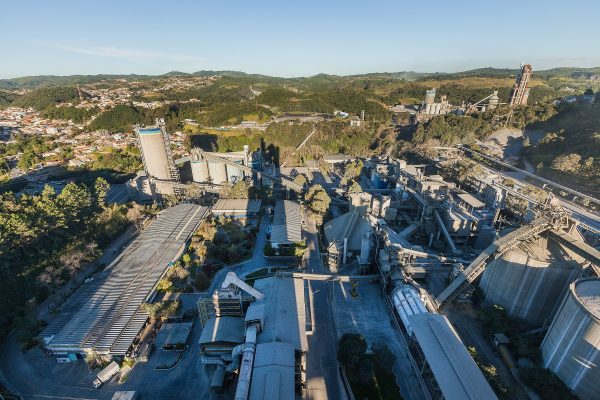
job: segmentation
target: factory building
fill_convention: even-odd
[[[484,272],[480,282],[487,303],[501,305],[511,317],[521,319],[533,326],[541,326],[549,323],[556,312],[560,301],[568,290],[569,284],[576,280],[582,273],[581,263],[582,259],[566,249],[554,240],[546,237],[537,237],[535,240],[524,242],[503,254],[489,263]]]
[[[521,69],[517,77],[511,93],[510,102],[510,106],[527,105],[527,102],[530,90],[528,86],[532,76],[532,66],[529,64],[522,64]]]
[[[293,399],[303,391],[305,382],[305,354],[309,348],[306,333],[306,304],[304,296],[304,282],[298,279],[274,277],[255,280],[254,288],[238,278],[233,272],[229,272],[221,286],[212,296],[213,316],[206,313],[209,303],[208,299],[201,299],[198,304],[203,329],[199,343],[204,365],[218,365],[212,378],[223,382],[223,371],[230,374],[237,371],[236,399],[268,400]],[[214,386],[218,391],[222,383]]]
[[[230,356],[234,348],[244,342],[244,321],[243,317],[227,316],[214,317],[207,320],[203,327],[202,333],[198,343],[203,362],[207,364],[210,363],[210,358],[219,358],[223,356]]]
[[[46,348],[54,354],[58,360],[67,361],[91,352],[108,357],[114,356],[137,355],[135,345],[138,339],[138,335],[147,323],[148,315],[141,307],[143,303],[151,300],[155,292],[155,287],[168,268],[170,263],[181,255],[188,239],[199,224],[205,213],[207,208],[191,204],[180,204],[163,211],[149,224],[123,253],[108,267],[94,276],[93,280],[82,285],[67,301],[61,308],[59,315],[46,327],[42,333]]]
[[[239,168],[231,164],[237,164],[251,168],[256,171],[262,171],[262,157],[260,151],[251,152],[248,145],[245,145],[243,151],[218,153],[210,152],[205,152],[198,149],[192,149],[192,157],[190,164],[192,175],[192,181],[200,183],[211,183],[220,185],[226,182],[234,183],[247,178],[256,178],[246,170]]]
[[[219,199],[211,208],[211,213],[215,216],[223,216],[236,219],[245,220],[252,217],[256,217],[260,210],[262,200],[258,199]]]
[[[272,223],[270,227],[270,243],[273,248],[288,247],[303,240],[302,235],[302,227],[303,221],[301,208],[299,204],[293,201],[287,200],[277,200],[275,207],[274,214]]]
[[[419,111],[416,116],[417,121],[422,121],[427,120],[436,115],[441,115],[449,113],[452,109],[452,107],[448,101],[446,96],[442,95],[440,98],[440,102],[435,102],[436,92],[435,88],[431,89],[432,90],[427,90],[424,102],[422,103]]]
[[[541,345],[541,349],[544,366],[552,371],[582,400],[598,399],[598,382],[600,382],[600,278],[584,278],[571,283],[558,311]]]

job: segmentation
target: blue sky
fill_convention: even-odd
[[[46,74],[62,75],[112,73],[162,74],[174,70],[189,72],[205,69],[227,69],[281,76],[307,76],[319,73],[344,74],[412,70],[427,72],[442,71],[450,72],[488,66],[516,68],[523,61],[533,64],[534,70],[563,66],[600,66],[600,0],[545,1],[507,0],[352,1],[252,1],[136,1],[20,0],[3,2],[0,6],[0,78]]]

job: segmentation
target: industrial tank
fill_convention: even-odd
[[[209,161],[208,166],[209,174],[214,184],[219,184],[223,183],[227,181],[227,173],[226,164],[221,162],[213,161]]]
[[[198,161],[191,161],[191,166],[192,178],[194,182],[207,182],[209,178],[208,164],[206,160],[200,160]]]
[[[243,172],[238,168],[230,165],[226,165],[227,176],[229,181],[233,183],[239,181],[243,179]],[[241,165],[241,160],[239,162]]]
[[[168,157],[162,131],[159,127],[151,127],[147,128],[138,128],[137,130],[138,136],[146,171],[149,176],[159,179],[166,180],[170,180]]]
[[[561,304],[560,308],[547,333],[542,343],[541,348],[544,366],[554,372],[581,399],[599,399],[599,393],[598,383],[600,380],[600,278],[585,278],[578,280],[570,285],[568,292]]]
[[[567,290],[569,284],[581,275],[580,258],[570,253],[554,240],[549,240],[544,237],[538,237],[535,241],[521,244],[505,253],[488,264],[481,279],[480,286],[484,293],[486,302],[490,304],[500,304],[511,317],[518,318],[533,326],[539,326],[550,321],[557,310],[559,301]]]

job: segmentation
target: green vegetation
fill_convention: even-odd
[[[151,318],[160,318],[164,319],[177,313],[177,312],[181,307],[181,300],[178,299],[174,301],[162,301],[151,303],[146,303],[142,304],[142,310],[148,313]]]
[[[143,168],[140,152],[138,148],[133,146],[129,146],[124,149],[117,149],[110,147],[97,151],[92,154],[93,160],[87,167],[93,170],[102,170],[115,171],[123,173],[135,173]]]
[[[468,347],[467,349],[469,353],[475,362],[494,391],[500,399],[510,399],[515,397],[512,394],[512,389],[504,385],[501,381],[498,375],[498,372],[495,366],[491,364],[485,364],[480,360],[479,356],[475,347]]]
[[[88,125],[89,130],[106,130],[110,132],[128,132],[132,131],[132,126],[137,123],[141,123],[143,118],[142,112],[140,112],[136,107],[125,105],[117,105],[109,110],[102,113]]]
[[[13,106],[26,108],[28,107],[32,107],[39,111],[43,110],[61,103],[79,103],[79,95],[77,89],[73,87],[48,87],[35,90],[24,95],[14,100],[12,104]]]
[[[56,146],[48,142],[45,138],[37,136],[17,136],[15,142],[11,143],[0,143],[0,164],[5,165],[4,157],[9,156],[13,156],[19,153],[23,153],[19,159],[17,166],[21,169],[26,170],[40,163],[43,159],[42,154],[54,149]]]
[[[360,335],[356,333],[345,333],[340,339],[338,343],[338,360],[344,368],[350,384],[354,397],[358,399],[381,400],[393,400],[402,399],[395,381],[395,377],[392,371],[395,361],[395,356],[385,344],[381,343],[377,343],[373,344],[372,349],[373,354],[367,355],[367,344],[364,338]]]
[[[44,109],[41,114],[44,118],[52,119],[71,120],[76,123],[82,123],[90,119],[94,115],[98,112],[97,108],[88,109],[88,110],[80,108],[72,107],[57,107],[51,106]]]
[[[328,210],[331,199],[325,190],[321,185],[317,184],[310,187],[307,192],[305,196],[305,203],[312,214],[318,225],[322,224],[324,217]]]
[[[100,249],[129,225],[128,210],[127,206],[116,206],[107,208],[98,201],[103,195],[104,182],[98,180],[96,188],[70,183],[57,195],[51,187],[47,186],[40,195],[33,196],[23,195],[18,198],[11,192],[0,195],[0,288],[5,300],[0,304],[0,336],[6,333],[13,328],[29,328],[31,324],[23,324],[26,315],[48,296],[54,288],[63,284],[83,265],[97,259],[101,253]]]
[[[533,131],[542,131],[545,135],[535,144],[531,144],[524,149],[523,157],[533,165],[538,166],[537,172],[544,176],[563,184],[589,193],[596,196],[600,195],[600,103],[595,103],[564,105],[560,107],[557,114],[543,122],[530,124],[527,128]]]
[[[212,219],[208,219],[202,222],[195,235],[190,246],[195,255],[203,261],[209,257],[223,263],[235,263],[251,255],[256,239],[254,231],[243,227],[238,221],[222,217]]]

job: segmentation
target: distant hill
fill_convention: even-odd
[[[131,81],[154,78],[154,76],[148,75],[138,75],[134,74],[124,75],[119,75],[102,74],[98,75],[80,75],[58,76],[50,75],[30,76],[7,79],[0,79],[0,89],[30,89],[48,86],[67,86],[79,84],[86,84],[99,82],[105,80],[124,79]]]
[[[314,87],[323,86],[344,81],[360,79],[381,79],[414,81],[423,80],[439,80],[458,79],[472,77],[497,78],[504,78],[513,77],[518,73],[518,69],[504,69],[488,67],[452,73],[439,72],[431,73],[425,73],[413,71],[389,72],[379,72],[342,76],[327,74],[319,74],[307,77],[284,78],[258,74],[251,74],[240,71],[226,70],[203,70],[190,73],[178,71],[173,71],[160,75],[112,74],[59,76],[50,75],[30,76],[8,79],[0,79],[0,89],[19,89],[23,88],[30,89],[48,86],[67,86],[81,84],[97,83],[106,80],[124,79],[130,81],[176,76],[194,76],[203,77],[217,75],[240,79],[249,83],[263,82],[268,83],[299,83]],[[588,78],[593,75],[600,75],[600,67],[589,68],[563,67],[536,71],[534,65],[534,74],[537,78],[546,79],[559,77],[572,78]]]

